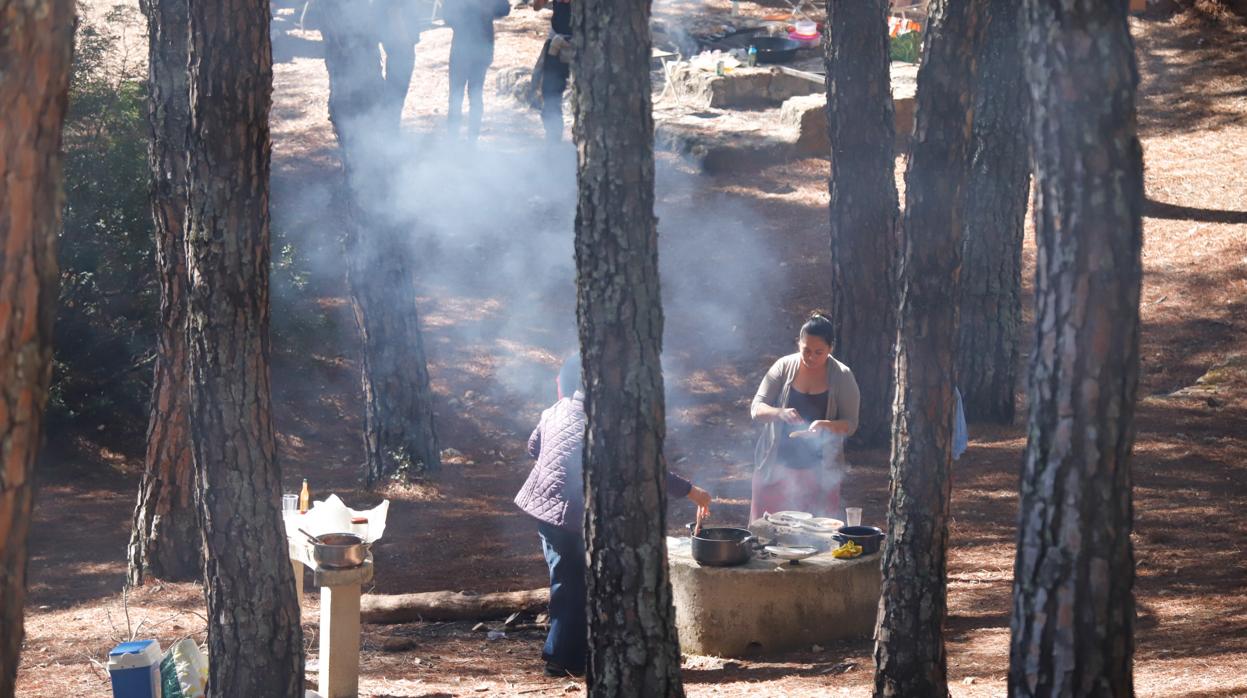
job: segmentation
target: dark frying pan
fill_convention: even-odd
[[[756,37],[750,43],[757,49],[757,62],[770,64],[785,63],[794,59],[798,50],[801,46],[799,42],[785,37]]]

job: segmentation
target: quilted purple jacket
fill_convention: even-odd
[[[514,501],[524,511],[542,522],[576,532],[580,532],[584,509],[582,456],[586,419],[583,402],[583,393],[577,391],[572,397],[561,399],[543,412],[539,423],[528,440],[529,455],[537,461]],[[667,485],[669,496],[685,498],[693,487],[687,480],[668,472]]]

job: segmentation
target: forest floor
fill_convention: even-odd
[[[542,147],[538,119],[488,90],[484,137],[475,149],[443,136],[448,29],[425,33],[403,124],[422,154],[396,175],[395,209],[417,221],[419,293],[443,447],[459,452],[428,480],[367,491],[358,484],[361,418],[354,328],[344,287],[331,193],[338,174],[317,33],[297,26],[297,6],[276,1],[273,205],[276,273],[273,386],[283,480],[289,492],[306,476],[318,497],[335,491],[356,509],[391,500],[387,532],[375,549],[375,593],[452,590],[485,592],[537,588],[548,582],[534,526],[510,501],[531,467],[524,440],[552,395],[559,358],[574,348],[575,326],[571,235],[575,197],[574,152]],[[1140,696],[1247,696],[1247,231],[1247,31],[1180,17],[1132,19],[1142,77],[1139,110],[1147,170],[1140,390],[1134,464],[1137,621],[1135,679]],[[658,188],[666,321],[664,367],[668,386],[669,462],[714,494],[716,520],[745,524],[752,439],[746,406],[765,366],[790,349],[799,320],[828,296],[826,160],[812,159],[707,177],[663,155]],[[98,448],[84,435],[52,434],[35,511],[24,646],[17,690],[20,696],[107,695],[106,651],[128,636],[205,639],[202,592],[195,584],[153,583],[123,595],[124,560],[143,444],[120,450]],[[1005,694],[1018,476],[1027,430],[1020,424],[1003,427],[972,425],[969,450],[955,465],[949,566],[948,669],[953,696]],[[360,694],[375,697],[577,694],[581,686],[541,675],[541,632],[525,631],[492,642],[465,623],[364,626]],[[872,642],[866,640],[732,661],[688,655],[683,678],[689,695],[795,696],[868,694],[872,681]],[[866,523],[883,524],[887,497],[887,452],[855,452],[844,498],[865,508]],[[545,32],[546,17],[522,8],[499,23],[495,69],[531,66]],[[316,662],[317,596],[310,582],[304,617],[310,665]],[[667,512],[673,530],[693,513],[682,500]],[[1025,285],[1032,286],[1035,244],[1027,232]]]

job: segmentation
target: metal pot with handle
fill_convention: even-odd
[[[832,538],[842,544],[850,540],[863,548],[862,555],[868,555],[878,552],[886,534],[880,528],[869,526],[846,526],[839,528]]]
[[[343,569],[357,567],[365,562],[369,546],[362,537],[351,533],[328,533],[315,537],[315,542],[313,546],[313,558],[320,567],[332,569]]]
[[[701,528],[700,532],[694,534],[695,524],[689,524],[691,539],[691,551],[693,559],[701,565],[710,566],[734,566],[747,563],[753,556],[757,541],[755,536],[747,529],[723,527]]]

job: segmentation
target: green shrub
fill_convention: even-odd
[[[137,11],[118,6],[98,25],[81,21],[76,31],[69,104],[64,133],[64,174],[65,206],[58,250],[61,290],[54,339],[54,374],[49,411],[53,424],[60,422],[106,429],[107,442],[142,440],[146,422],[159,298],[155,272],[153,228],[148,200],[149,183],[146,151],[148,139],[144,75],[119,52],[121,27],[134,26]]]
[[[82,20],[76,30],[69,105],[64,132],[64,177],[65,205],[58,252],[61,289],[54,336],[54,372],[49,405],[50,427],[100,430],[95,440],[124,452],[140,451],[144,442],[159,319],[160,294],[156,267],[154,230],[149,201],[148,129],[145,69],[127,61],[121,32],[140,26],[142,18],[133,7],[116,6],[99,25]],[[305,347],[333,327],[308,295],[307,259],[278,226],[272,228],[271,302],[273,339],[275,347]]]
[[[890,39],[890,60],[914,63],[918,63],[921,57],[922,43],[922,33],[914,31]]]

